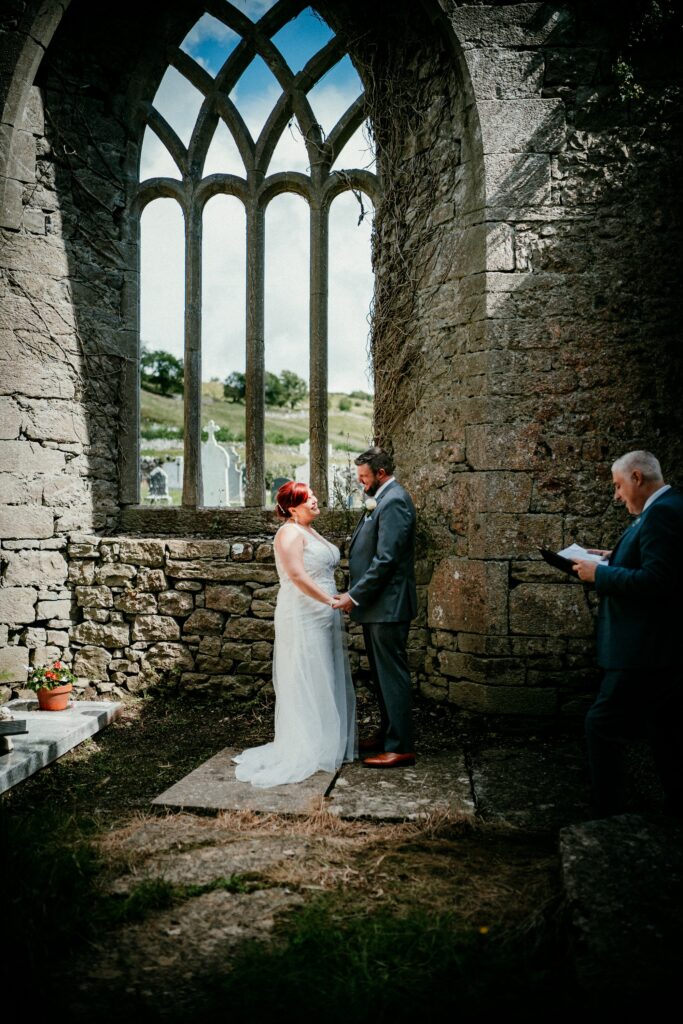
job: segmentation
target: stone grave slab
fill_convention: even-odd
[[[371,769],[358,762],[344,765],[330,794],[329,812],[344,818],[364,818],[391,821],[416,820],[437,812],[448,812],[474,818],[475,810],[468,773],[462,752],[449,751],[444,753],[419,755],[415,766],[390,769]]]
[[[565,741],[560,744],[549,741],[526,747],[513,746],[480,750],[471,756],[473,787],[479,815],[484,821],[504,823],[515,827],[537,831],[552,831],[565,825],[586,819],[589,815],[589,774],[581,742]]]
[[[564,888],[574,931],[572,946],[578,980],[583,989],[615,1009],[617,1000],[631,1000],[641,995],[646,998],[649,1015],[658,1008],[653,999],[667,992],[680,993],[680,973],[683,960],[683,935],[681,931],[681,907],[683,903],[683,824],[663,817],[658,820],[638,815],[627,814],[605,819],[590,821],[564,828],[560,834],[560,850]]]
[[[334,779],[333,773],[319,772],[297,784],[290,784],[268,788],[259,788],[235,779],[235,766],[230,759],[240,752],[237,748],[226,748],[153,800],[153,805],[184,809],[227,810],[250,810],[263,813],[300,814],[309,814],[318,808],[322,799],[328,791]]]
[[[26,721],[27,733],[13,737],[14,749],[9,753],[0,756],[0,793],[4,792],[72,749],[87,738],[96,734],[118,716],[122,707],[121,702],[107,701],[74,701],[66,710],[57,712],[38,710],[38,700],[16,699],[3,705],[17,717]]]

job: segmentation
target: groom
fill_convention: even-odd
[[[372,447],[356,458],[358,479],[367,495],[366,514],[360,521],[352,537],[349,551],[350,587],[348,592],[337,597],[333,606],[349,612],[353,620],[362,623],[366,650],[378,696],[381,723],[379,732],[361,743],[361,749],[380,751],[364,760],[366,766],[374,768],[400,767],[415,764],[411,703],[411,680],[406,651],[410,620],[416,615],[417,603],[414,567],[415,526],[416,518],[414,506],[409,495],[393,476],[393,459],[382,448]]]

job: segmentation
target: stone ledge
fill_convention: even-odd
[[[54,761],[90,736],[94,735],[117,718],[122,707],[122,703],[109,701],[75,701],[63,712],[39,711],[37,700],[16,699],[3,706],[26,721],[29,734],[14,738],[14,751],[0,757],[0,793],[4,792],[33,774],[41,768]]]

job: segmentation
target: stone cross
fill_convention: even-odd
[[[206,426],[208,437],[207,441],[202,443],[201,456],[203,487],[203,499],[202,504],[209,507],[226,506],[230,503],[229,472],[230,466],[230,460],[227,450],[217,442],[215,435],[218,429],[217,424],[211,419]]]

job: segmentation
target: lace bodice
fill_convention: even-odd
[[[303,563],[306,571],[315,581],[329,580],[334,578],[334,571],[340,560],[340,553],[337,547],[316,534],[312,534],[296,524],[287,524],[280,529],[296,529],[303,535],[304,541]],[[291,584],[292,582],[285,571],[279,558],[276,546],[274,554],[277,571],[281,584]]]

